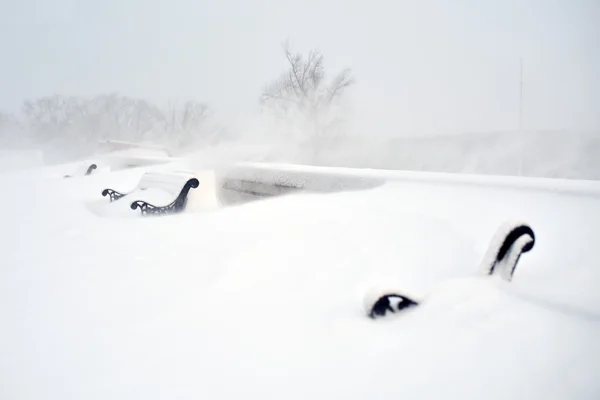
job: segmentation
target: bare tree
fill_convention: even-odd
[[[182,107],[178,107],[176,103],[170,101],[167,108],[162,115],[162,119],[165,132],[175,141],[177,146],[180,147],[191,145],[202,135],[206,133],[205,125],[209,117],[209,108],[206,104],[191,100],[185,102]]]
[[[0,129],[12,123],[13,122],[13,118],[10,114],[0,111]]]
[[[14,132],[15,128],[18,126],[18,122],[14,116],[10,114],[0,111],[0,141],[4,141],[9,139]]]
[[[144,100],[131,98],[114,94],[98,96],[92,100],[89,105],[91,115],[95,117],[93,121],[89,121],[95,126],[90,126],[88,130],[95,130],[100,132],[103,137],[108,138],[114,138],[132,140],[143,140],[145,134],[153,129],[162,119],[162,113],[159,108]]]
[[[163,145],[187,148],[202,144],[203,139],[217,130],[208,126],[209,114],[209,107],[205,104],[194,101],[187,101],[180,107],[171,102],[165,111],[147,101],[111,93],[96,96],[92,98],[82,98],[71,96],[51,96],[25,102],[23,106],[24,120],[34,138],[50,149],[76,149],[78,155],[94,152],[100,141],[110,139],[140,142],[148,140]]]
[[[343,69],[327,83],[324,65],[324,56],[320,51],[312,49],[305,58],[301,53],[294,53],[288,40],[283,45],[283,49],[289,68],[276,79],[265,86],[260,99],[261,104],[271,110],[277,115],[285,118],[295,114],[300,114],[309,124],[309,132],[312,137],[319,137],[340,120],[332,114],[331,107],[355,81],[352,72],[349,68]]]
[[[45,127],[63,126],[69,124],[72,119],[72,115],[73,103],[72,99],[61,96],[53,96],[51,97],[46,97],[31,101],[25,101],[23,108],[23,113],[27,118],[28,122],[34,126]]]

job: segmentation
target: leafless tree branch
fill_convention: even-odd
[[[300,53],[293,52],[289,40],[283,44],[283,52],[288,65],[288,69],[278,77],[264,86],[260,99],[261,104],[277,114],[283,112],[285,116],[289,110],[293,109],[305,117],[314,130],[313,134],[317,135],[328,129],[331,124],[324,115],[329,112],[333,103],[343,96],[346,90],[353,85],[355,81],[351,70],[347,68],[339,72],[327,85],[325,78],[324,56],[321,52],[315,49],[310,50],[306,58]]]

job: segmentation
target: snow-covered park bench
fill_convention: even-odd
[[[368,173],[361,175],[354,170],[347,168],[317,167],[313,166],[265,163],[254,163],[242,162],[218,172],[219,196],[223,202],[230,204],[241,203],[258,199],[284,195],[301,192],[326,193],[331,193],[343,191],[372,189],[384,184],[386,179]]]
[[[70,178],[74,176],[82,174],[84,176],[88,176],[92,174],[92,170],[93,171],[97,169],[97,165],[94,163],[90,164],[90,165],[83,168],[78,171],[73,175],[65,175],[64,178]]]
[[[116,201],[126,196],[134,200],[129,207],[133,210],[140,208],[142,215],[160,215],[177,213],[184,210],[187,202],[187,197],[190,190],[199,186],[199,181],[194,175],[184,172],[146,172],[142,176],[136,188],[132,191],[127,193],[118,191],[113,189],[105,189],[101,192],[104,197],[109,196],[111,202]]]

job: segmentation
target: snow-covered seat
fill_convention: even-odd
[[[498,277],[508,282],[512,280],[516,267],[521,255],[532,250],[535,243],[535,234],[532,228],[526,223],[518,221],[505,221],[497,230],[480,265],[480,276]],[[374,287],[369,290],[364,298],[364,305],[367,315],[373,319],[386,316],[390,313],[401,312],[419,305],[424,300],[424,296],[415,296],[414,292],[401,289],[393,289]]]
[[[132,191],[128,193],[120,192],[113,189],[105,189],[101,192],[103,196],[109,196],[111,202],[118,200],[126,196],[135,199],[129,207],[134,210],[140,208],[142,215],[153,214],[170,214],[179,212],[184,210],[187,202],[187,197],[190,190],[199,186],[199,181],[193,174],[185,172],[146,172],[142,176],[136,188]]]
[[[93,171],[97,169],[97,164],[93,163],[89,165],[85,165],[84,167],[80,168],[76,171],[74,175],[65,175],[64,178],[70,178],[74,176],[79,176],[84,175],[82,176],[87,176],[91,175]]]

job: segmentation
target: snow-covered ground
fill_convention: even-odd
[[[530,189],[515,179],[514,185],[489,186],[479,181],[458,185],[406,176],[370,190],[325,194],[298,194],[228,207],[200,207],[176,216],[145,218],[130,210],[132,218],[117,218],[117,214],[97,212],[103,188],[133,188],[146,167],[62,179],[74,166],[62,166],[0,175],[2,222],[0,229],[0,398],[8,400],[37,399],[338,399],[596,399],[600,397],[600,273],[595,246],[600,242],[600,197],[589,191]],[[536,244],[532,252],[523,255],[511,284],[474,276],[495,229],[506,219],[527,220],[536,232]],[[425,293],[424,305],[401,316],[377,320],[367,319],[362,308],[363,295],[375,284]]]

